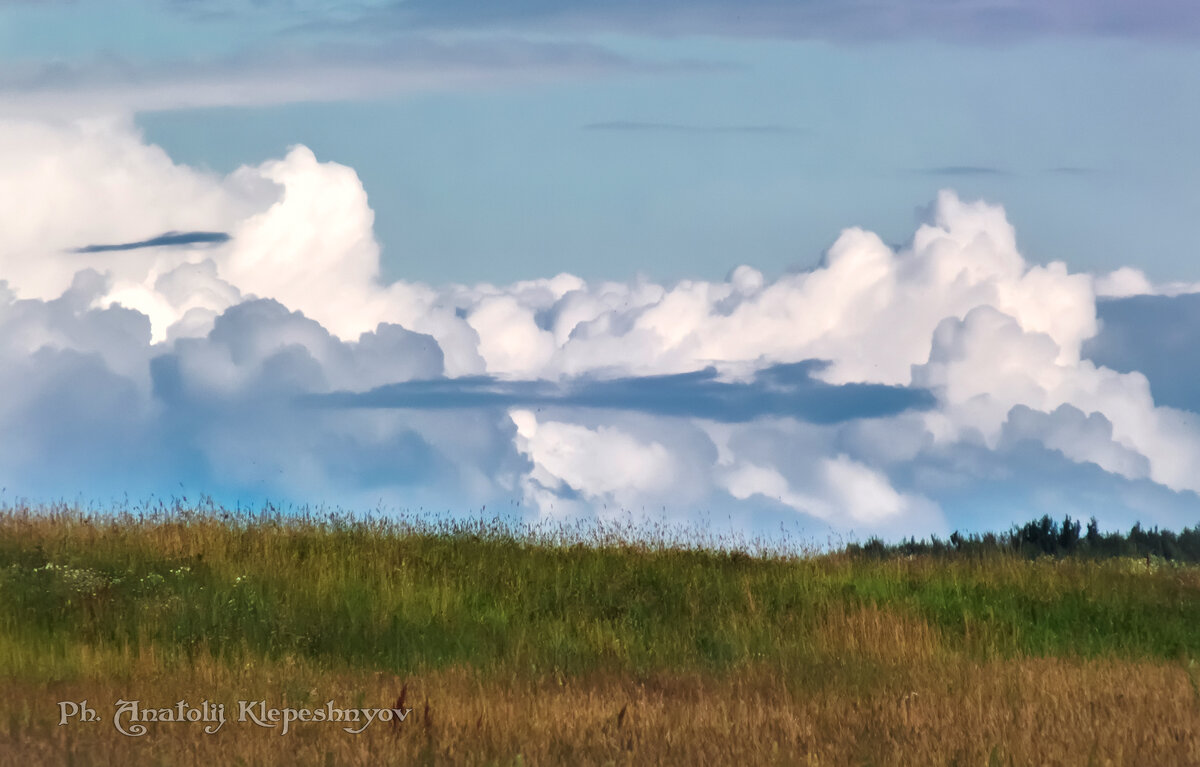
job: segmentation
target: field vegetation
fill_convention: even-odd
[[[723,541],[667,530],[621,527],[523,529],[497,520],[463,523],[161,509],[134,515],[11,507],[0,512],[0,764],[96,764],[521,764],[1200,764],[1200,567],[1191,563],[1195,532],[1134,531],[1121,537],[1045,519],[1004,534],[886,545],[878,541],[822,552],[787,545]],[[137,699],[154,708],[209,701],[266,700],[277,707],[356,706],[412,708],[402,723],[378,724],[355,736],[327,724],[297,724],[288,735],[233,721],[211,736],[192,723],[157,723],[140,739],[121,735],[109,722],[60,724],[57,702],[86,700],[108,719],[117,699]]]

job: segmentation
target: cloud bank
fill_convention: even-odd
[[[319,160],[306,148],[221,176],[178,165],[124,121],[49,123],[0,121],[0,278],[0,483],[9,495],[98,499],[150,493],[206,492],[226,501],[278,500],[468,512],[483,505],[541,517],[663,516],[678,523],[714,518],[755,533],[795,524],[806,530],[906,535],[1009,524],[1039,513],[1095,515],[1107,524],[1193,524],[1200,507],[1200,400],[1170,365],[1200,322],[1189,295],[1099,300],[1096,296],[1156,291],[1133,269],[1100,277],[1025,261],[1002,207],[941,192],[906,246],[895,249],[862,228],[843,231],[816,268],[769,279],[750,265],[737,266],[724,281],[587,281],[565,274],[501,286],[382,282],[371,207],[353,169]],[[155,238],[161,232],[224,233],[226,237]],[[131,243],[127,246],[80,248],[78,243]]]

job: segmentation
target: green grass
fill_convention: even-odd
[[[101,653],[154,652],[165,665],[188,663],[200,654],[234,663],[300,658],[319,667],[382,670],[396,673],[466,666],[489,672],[574,675],[600,671],[647,672],[725,671],[750,666],[808,670],[837,660],[838,648],[819,638],[830,617],[874,606],[933,626],[943,651],[981,659],[1023,656],[1110,656],[1133,659],[1190,659],[1200,656],[1200,568],[1139,560],[1036,559],[1008,556],[873,559],[839,554],[787,556],[778,551],[757,555],[634,539],[599,530],[591,544],[489,524],[424,526],[405,523],[238,517],[189,513],[142,518],[10,510],[0,515],[0,677],[72,677],[87,671],[77,659],[82,648]]]

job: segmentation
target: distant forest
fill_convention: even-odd
[[[1048,515],[1014,528],[1007,532],[963,535],[956,531],[945,540],[937,536],[919,540],[912,538],[896,543],[887,543],[874,537],[863,543],[850,543],[845,550],[852,555],[882,558],[925,554],[956,556],[961,555],[1015,554],[1032,558],[1041,556],[1099,558],[1128,557],[1156,559],[1184,563],[1200,563],[1200,525],[1177,532],[1155,528],[1148,529],[1137,523],[1126,533],[1101,531],[1094,516],[1086,526],[1067,515],[1060,524]]]

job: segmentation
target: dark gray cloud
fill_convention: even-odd
[[[1012,0],[1003,4],[988,0],[765,0],[511,0],[504,2],[482,3],[466,0],[406,0],[394,3],[386,14],[397,24],[417,27],[518,29],[536,27],[557,27],[581,30],[614,30],[657,35],[709,34],[853,40],[917,38],[1005,41],[1047,35],[1192,39],[1200,32],[1200,5],[1180,0],[1147,0],[1138,4],[1120,0],[1061,0],[1049,3],[1036,0]]]
[[[814,423],[834,423],[855,419],[887,416],[914,409],[926,409],[936,404],[930,392],[911,388],[866,384],[830,385],[811,376],[825,365],[820,360],[771,366],[757,373],[751,382],[719,381],[716,369],[673,375],[609,379],[579,378],[563,384],[540,381],[504,381],[489,377],[412,381],[380,387],[364,393],[337,393],[307,398],[307,402],[322,407],[409,409],[454,409],[559,406],[636,411],[655,415],[696,417],[725,422],[745,422],[764,417],[791,417]]]
[[[1098,316],[1101,322],[1101,331],[1084,345],[1083,354],[1095,363],[1123,372],[1139,371],[1148,378],[1156,404],[1200,412],[1200,312],[1200,294],[1187,294],[1172,297],[1143,295],[1098,301]]]
[[[213,232],[195,231],[193,232],[168,232],[146,240],[119,244],[93,244],[78,248],[72,251],[78,253],[94,253],[132,250],[155,247],[172,247],[202,244],[218,244],[228,242],[231,238],[229,234],[221,232]]]
[[[583,126],[584,130],[623,132],[706,134],[787,135],[799,135],[808,133],[806,129],[794,126],[771,124],[713,125],[679,123],[617,120],[590,123]]]

